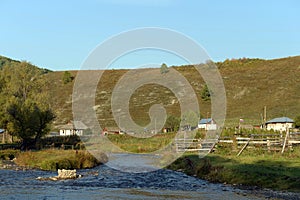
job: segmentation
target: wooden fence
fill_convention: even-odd
[[[176,151],[179,152],[191,152],[208,153],[212,151],[216,143],[220,143],[236,145],[239,150],[237,156],[239,156],[247,147],[256,148],[269,151],[278,151],[282,153],[288,148],[293,148],[294,145],[300,145],[300,132],[294,132],[290,133],[288,131],[285,135],[279,134],[251,134],[246,137],[222,137],[218,139],[175,139]]]
[[[13,149],[18,149],[20,145],[19,144],[15,144],[14,143],[10,144],[0,144],[0,150]]]
[[[214,146],[217,142],[217,140],[215,139],[175,139],[176,151],[177,153],[182,152],[192,152],[199,151],[197,152],[207,153],[211,152]]]

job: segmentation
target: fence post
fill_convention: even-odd
[[[289,134],[289,130],[287,127],[286,135],[283,146],[281,153],[282,155],[284,152],[285,148],[288,138]]]
[[[236,135],[234,135],[232,139],[233,143],[232,144],[233,151],[236,151],[238,147],[237,138],[236,140]]]
[[[267,148],[269,153],[271,150],[271,144],[268,136],[267,139]]]

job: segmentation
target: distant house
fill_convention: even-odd
[[[208,119],[201,119],[198,124],[198,128],[200,129],[211,130],[217,130],[217,125],[215,121],[211,118],[206,118]]]
[[[81,136],[83,135],[83,131],[89,128],[82,122],[80,121],[70,121],[68,124],[64,125],[61,126],[59,131],[59,135],[61,136],[65,136],[76,135]]]
[[[112,134],[123,134],[123,132],[117,127],[105,127],[102,132],[103,135]]]
[[[279,132],[286,131],[287,128],[292,128],[294,121],[291,119],[287,117],[282,117],[278,118],[275,118],[266,122],[265,125],[266,125],[266,129],[268,130],[281,131]]]

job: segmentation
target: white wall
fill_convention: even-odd
[[[271,130],[273,129],[274,131],[278,131],[283,132],[281,131],[286,131],[286,128],[292,128],[293,124],[294,123],[269,123],[271,124],[267,124],[267,130]]]
[[[198,128],[200,129],[211,130],[216,130],[217,129],[217,125],[215,124],[198,124]]]
[[[82,136],[83,134],[83,130],[60,130],[59,132],[61,136],[66,136],[73,135],[77,134],[75,135]]]

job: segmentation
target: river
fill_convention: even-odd
[[[274,197],[273,192],[268,194],[264,193],[258,193],[253,190],[243,190],[227,185],[210,183],[206,181],[178,172],[165,169],[154,169],[151,163],[156,158],[148,155],[130,154],[113,154],[109,156],[109,162],[105,165],[101,165],[92,169],[77,170],[77,173],[83,176],[77,179],[54,181],[48,180],[37,180],[37,177],[52,177],[57,175],[57,172],[33,170],[0,169],[0,199],[23,199],[37,199],[50,200],[63,199],[67,200],[82,199],[204,199],[229,199],[233,200],[248,199],[262,199],[278,197],[278,192]],[[283,194],[284,199],[299,199],[297,194],[292,196]],[[136,173],[140,171],[145,173]]]
[[[82,174],[83,176],[75,180],[51,181],[46,181],[36,180],[37,177],[48,177],[57,175],[56,172],[52,172],[36,170],[21,170],[17,171],[13,170],[0,170],[0,199],[90,199],[265,199],[262,197],[252,195],[244,191],[220,184],[214,184],[186,175],[182,173],[164,169],[145,173],[132,173],[122,172],[111,168],[105,165],[102,165],[92,169],[78,170],[78,174]]]

